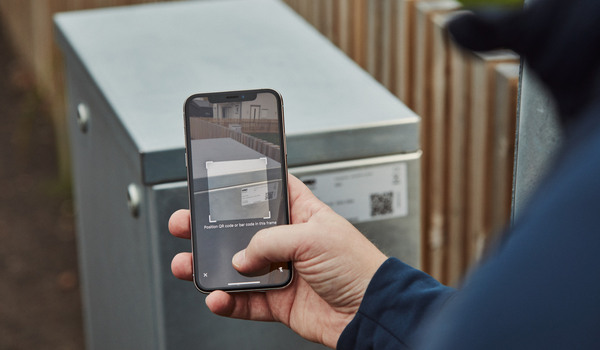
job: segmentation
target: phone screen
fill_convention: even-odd
[[[286,155],[282,103],[280,95],[272,90],[249,90],[192,95],[185,103],[186,149],[188,172],[188,185],[190,200],[194,278],[195,284],[200,291],[224,290],[229,291],[279,288],[287,285],[292,280],[291,263],[273,264],[254,276],[242,275],[233,268],[231,260],[235,253],[245,248],[256,232],[267,227],[289,223]]]

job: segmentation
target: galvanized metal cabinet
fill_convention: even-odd
[[[64,53],[67,70],[68,107],[76,203],[80,270],[87,346],[91,349],[215,349],[241,347],[247,349],[322,348],[303,340],[280,324],[232,320],[212,315],[204,305],[204,298],[191,284],[176,280],[170,273],[170,259],[179,251],[190,250],[189,242],[170,237],[166,224],[173,210],[188,207],[182,114],[183,102],[191,93],[267,87],[280,91],[284,99],[290,171],[305,181],[319,197],[341,212],[384,251],[414,265],[419,265],[420,183],[419,118],[280,1],[273,0],[165,3],[59,14],[55,19],[58,41]]]
[[[153,271],[148,265],[152,241],[149,236],[147,214],[137,218],[129,214],[126,197],[129,184],[140,184],[140,168],[139,155],[129,139],[122,137],[112,137],[120,134],[118,120],[93,84],[85,83],[89,79],[78,62],[69,60],[68,81],[69,88],[69,101],[82,101],[76,104],[69,104],[69,121],[74,169],[74,184],[77,200],[76,212],[78,232],[78,247],[81,276],[82,299],[87,311],[93,308],[94,312],[86,312],[84,319],[88,328],[88,342],[107,348],[153,348],[156,339],[127,336],[144,332],[150,329],[154,330],[155,308],[151,306],[153,302]],[[79,125],[78,118],[90,118],[89,122]]]

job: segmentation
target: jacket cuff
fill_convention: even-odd
[[[454,289],[444,286],[432,277],[422,271],[415,269],[395,258],[389,258],[379,268],[368,286],[358,311],[354,318],[343,331],[337,343],[337,349],[408,349],[412,347],[415,333],[434,304],[439,301],[446,300],[454,293]]]

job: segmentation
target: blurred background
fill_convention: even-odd
[[[39,94],[32,71],[10,43],[3,17],[0,17],[0,148],[0,349],[82,349],[83,345],[80,298],[78,284],[73,208],[68,180],[60,178],[56,144],[56,135],[49,103]]]
[[[456,283],[472,263],[477,260],[486,241],[503,227],[510,214],[510,206],[519,66],[519,58],[511,52],[499,52],[485,55],[462,52],[451,44],[443,23],[466,7],[485,5],[520,6],[521,0],[492,1],[416,0],[285,0],[285,2],[372,75],[422,118],[421,142],[424,153],[422,163],[422,268],[447,284]],[[62,59],[54,41],[52,15],[57,12],[151,2],[142,0],[0,0],[0,89],[0,261],[0,349],[80,349],[84,346],[77,266],[77,258],[67,133],[65,125],[65,104]]]

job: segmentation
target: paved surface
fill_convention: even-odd
[[[36,95],[30,80],[19,65],[7,43],[5,32],[0,19],[0,349],[83,349],[81,306],[77,274],[76,242],[71,196],[67,187],[58,184],[54,135],[50,116]]]

